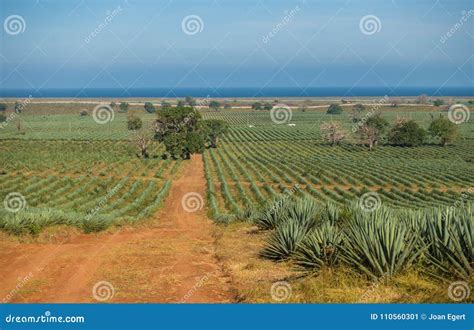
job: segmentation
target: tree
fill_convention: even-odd
[[[6,122],[7,118],[4,114],[0,114],[0,123]]]
[[[177,107],[182,107],[186,105],[185,101],[181,100],[178,100],[177,103]]]
[[[165,107],[158,110],[158,119],[154,122],[155,139],[161,142],[165,145],[167,155],[175,159],[180,157],[184,159],[189,159],[191,154],[200,153],[204,150],[205,138],[201,124],[200,126],[201,115],[191,107]]]
[[[433,105],[438,107],[444,104],[444,101],[442,99],[438,99],[434,101],[433,104]]]
[[[3,103],[0,103],[0,112],[5,112],[7,108],[7,104]]]
[[[194,98],[190,96],[186,96],[185,99],[186,104],[188,104],[190,106],[194,107],[196,104],[196,102]]]
[[[146,111],[146,112],[151,113],[155,113],[156,111],[156,110],[154,106],[151,102],[145,102],[144,107]]]
[[[360,127],[358,133],[362,141],[368,145],[369,150],[374,150],[373,149],[379,142],[383,137],[389,124],[379,113],[368,118]]]
[[[273,107],[274,106],[270,103],[266,103],[263,105],[263,109],[266,110],[271,110]]]
[[[221,106],[220,102],[213,100],[209,102],[209,108],[214,109],[212,110],[218,111],[219,107]]]
[[[338,144],[345,138],[346,134],[346,132],[341,129],[340,128],[339,124],[334,122],[325,122],[327,123],[322,123],[320,127],[321,129],[324,133],[324,139],[332,146],[334,146]]]
[[[144,129],[140,129],[136,131],[133,137],[133,140],[139,151],[137,155],[138,157],[142,157],[146,159],[150,157],[149,156],[148,148],[153,138],[153,132],[150,130]]]
[[[127,126],[128,130],[137,130],[141,129],[143,124],[141,119],[140,118],[140,117],[133,115],[132,115],[128,117],[127,122]]]
[[[80,116],[83,117],[88,115],[88,111],[87,110],[83,110],[81,111],[80,112]]]
[[[226,133],[228,129],[228,125],[227,122],[221,120],[213,119],[209,119],[211,120],[206,120],[202,122],[205,134],[206,140],[206,142],[210,144],[208,145],[212,148],[216,148],[219,137]]]
[[[116,105],[116,102],[112,101],[110,104],[110,107],[113,109],[115,109]]]
[[[259,102],[254,102],[252,105],[252,109],[255,110],[262,110],[262,104]]]
[[[361,114],[365,109],[364,105],[362,104],[355,104],[352,108],[352,112],[351,116],[353,124],[354,123],[358,123],[361,119]]]
[[[332,104],[328,107],[327,114],[342,114],[343,112],[343,110],[341,106],[337,104]]]
[[[119,106],[120,110],[120,112],[123,112],[124,113],[128,111],[129,105],[127,102],[121,102]]]
[[[388,139],[391,144],[399,146],[406,146],[410,147],[422,145],[426,135],[426,131],[421,127],[413,120],[407,121],[401,121],[394,126],[389,133]]]
[[[446,118],[440,115],[437,119],[433,120],[430,125],[428,131],[432,137],[439,139],[442,146],[445,146],[452,143],[459,138],[460,134],[457,125],[452,122]]]

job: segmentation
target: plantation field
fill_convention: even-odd
[[[381,142],[372,152],[358,142],[348,108],[340,115],[327,115],[325,106],[301,111],[293,100],[290,123],[276,124],[269,111],[247,109],[200,110],[203,119],[221,119],[229,124],[228,131],[219,139],[217,148],[206,148],[202,155],[189,160],[163,159],[164,146],[154,140],[148,147],[149,159],[137,157],[136,133],[127,129],[127,114],[115,111],[102,125],[91,114],[94,104],[32,104],[4,124],[0,130],[0,228],[9,238],[0,241],[6,247],[0,263],[8,267],[11,237],[26,236],[34,241],[46,227],[72,226],[87,234],[140,223],[150,223],[150,232],[131,225],[132,233],[121,233],[111,247],[104,243],[105,248],[90,245],[88,235],[79,236],[77,245],[84,253],[100,254],[111,278],[137,300],[119,294],[120,301],[156,301],[156,296],[140,296],[139,292],[147,292],[150,277],[156,280],[155,287],[167,293],[159,295],[174,303],[192,287],[197,273],[207,275],[211,270],[218,274],[211,282],[214,289],[195,299],[200,302],[219,301],[235,301],[230,292],[239,291],[239,302],[271,302],[276,299],[269,294],[270,286],[283,278],[293,289],[292,302],[446,302],[447,283],[440,279],[472,281],[472,188],[474,184],[474,123],[472,119],[457,126],[462,137],[452,145],[441,147],[431,138],[419,147],[394,147]],[[383,106],[378,109],[391,124],[399,118],[413,119],[426,129],[433,116],[448,114],[433,106],[402,105],[397,108]],[[331,146],[324,140],[320,127],[326,121],[337,121],[348,133],[341,145]],[[170,292],[169,277],[165,270],[168,264],[180,264],[184,292]],[[141,105],[131,105],[128,114],[139,116],[147,128],[157,115],[146,113]],[[182,200],[190,192],[204,201],[197,213],[187,211]],[[47,282],[65,276],[61,267],[54,268],[54,261],[50,273],[36,275]],[[19,270],[12,266],[5,289],[15,285],[18,271],[29,272],[28,265]],[[42,296],[48,285],[31,283],[26,291]],[[218,284],[231,281],[217,269],[229,269],[233,289]],[[60,248],[68,257],[76,245],[65,243]],[[84,275],[82,286],[88,293],[93,279]],[[85,264],[86,273],[93,274],[106,271]],[[149,270],[142,283],[136,275],[143,266]],[[72,256],[64,263],[84,266]],[[217,257],[207,252],[214,243],[217,248]],[[213,228],[209,219],[228,225]],[[77,278],[71,277],[67,284],[74,289]],[[105,232],[98,241],[109,242]],[[47,248],[55,252],[59,245],[52,244]],[[202,257],[206,267],[194,262]],[[73,302],[78,296],[63,294]],[[78,115],[86,105],[87,115]],[[165,275],[155,277],[157,269]],[[32,301],[26,292],[24,301]],[[325,103],[318,99],[315,106]]]
[[[348,132],[354,127],[348,115],[327,115],[324,108],[305,111],[292,110],[291,126],[273,123],[269,111],[233,110],[202,111],[203,119],[222,119],[230,124],[230,131],[221,139],[219,148],[206,150],[203,157],[208,188],[209,210],[213,218],[234,217],[259,208],[277,195],[293,189],[298,196],[308,195],[323,203],[332,202],[342,205],[355,200],[368,191],[376,192],[381,202],[389,207],[420,208],[454,204],[461,194],[474,184],[474,126],[472,120],[459,126],[463,138],[453,146],[443,147],[434,144],[413,148],[381,146],[371,153],[350,135],[341,146],[331,147],[321,137],[320,124],[329,120],[339,121]],[[98,124],[91,115],[81,116],[77,114],[84,104],[54,104],[49,113],[43,104],[32,104],[30,109],[0,130],[1,168],[0,198],[4,199],[10,191],[21,192],[27,201],[28,209],[42,219],[51,213],[52,222],[77,224],[89,212],[116,186],[120,187],[98,214],[107,219],[106,223],[143,218],[156,208],[169,185],[168,181],[180,164],[158,158],[161,146],[154,142],[152,153],[155,159],[144,160],[136,159],[132,133],[126,129],[127,114],[117,112],[104,124]],[[399,106],[399,108],[381,107],[380,111],[390,122],[399,117],[414,119],[425,127],[429,124],[430,115],[447,114],[430,106],[422,107]],[[128,111],[137,115],[146,123],[151,122],[156,115],[146,113],[136,105]],[[19,214],[6,213],[3,209],[3,222],[18,221]],[[65,109],[63,114],[57,114],[61,108]],[[31,221],[33,217],[21,221]]]

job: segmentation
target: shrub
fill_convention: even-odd
[[[343,112],[343,110],[341,106],[337,104],[332,104],[328,107],[327,114],[342,114]]]
[[[5,122],[6,122],[7,118],[5,115],[1,114],[0,115],[0,123]]]
[[[260,255],[266,258],[276,260],[282,260],[287,258],[291,256],[297,249],[298,244],[303,240],[307,232],[305,228],[295,221],[287,221],[277,227],[268,240],[266,246],[262,251]]]
[[[430,125],[428,130],[431,136],[440,140],[440,144],[443,146],[454,142],[459,137],[459,133],[457,125],[452,122],[444,117],[441,116],[436,119],[432,121]]]
[[[155,113],[156,111],[156,110],[154,106],[151,102],[145,102],[144,107],[146,111],[146,112],[151,113]]]
[[[81,111],[80,112],[80,116],[83,117],[88,115],[88,111],[87,110],[83,110]]]
[[[141,129],[142,125],[142,120],[137,116],[131,115],[127,120],[127,126],[128,130],[137,130]]]
[[[389,143],[399,146],[406,146],[410,147],[422,145],[426,135],[426,131],[422,128],[415,122],[412,120],[408,121],[404,121],[397,124],[393,127],[389,134]]]
[[[7,104],[3,103],[0,103],[0,112],[5,112],[7,108]]]

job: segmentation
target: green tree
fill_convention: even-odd
[[[209,108],[214,109],[212,110],[218,111],[218,109],[219,109],[221,105],[220,102],[213,100],[209,102]]]
[[[117,106],[116,102],[112,101],[110,104],[110,107],[115,110],[116,104]]]
[[[212,148],[216,148],[217,146],[218,139],[225,133],[226,133],[228,129],[228,123],[222,120],[213,119],[209,119],[211,120],[206,120],[202,122],[204,131],[205,133],[206,141],[209,145]]]
[[[141,118],[137,116],[133,115],[132,115],[127,118],[127,126],[128,130],[137,130],[141,129],[143,124]]]
[[[156,110],[154,106],[151,102],[145,102],[144,107],[146,111],[146,112],[151,113],[155,113],[156,111]]]
[[[123,113],[127,112],[129,108],[129,104],[126,102],[121,102],[119,106],[120,110],[120,112],[124,112]]]
[[[424,141],[426,135],[426,131],[421,127],[413,120],[407,121],[401,121],[394,126],[389,133],[388,139],[390,144],[401,146],[405,146],[412,147],[421,145]]]
[[[441,146],[445,146],[452,143],[458,139],[460,135],[457,125],[452,122],[446,118],[440,115],[437,119],[433,120],[430,125],[428,131],[432,137],[439,139]]]
[[[182,107],[186,105],[185,101],[181,100],[178,100],[177,103],[177,107]]]
[[[364,143],[368,145],[369,150],[374,150],[373,149],[384,137],[389,124],[380,114],[375,114],[367,119],[365,122],[362,121],[358,123],[361,124],[358,130],[359,137]]]
[[[433,104],[433,105],[438,107],[444,104],[444,101],[442,99],[438,99],[434,101]]]
[[[273,107],[274,106],[270,103],[266,103],[263,105],[263,109],[266,110],[271,110]]]
[[[7,108],[7,104],[3,103],[0,103],[0,112],[5,112]]]
[[[259,102],[254,102],[252,105],[252,109],[255,110],[262,110],[262,104]]]
[[[180,157],[184,159],[189,159],[192,153],[200,153],[204,150],[205,140],[205,135],[201,124],[200,126],[201,115],[191,107],[178,107],[174,108],[166,107],[158,110],[158,119],[154,122],[155,139],[161,142],[165,145],[167,155],[174,159],[178,159]]]
[[[6,122],[7,118],[4,114],[0,114],[0,123]]]
[[[343,111],[342,107],[338,104],[332,104],[328,107],[327,114],[342,114],[343,112]]]

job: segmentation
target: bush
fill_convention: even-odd
[[[332,104],[328,107],[327,114],[342,114],[343,112],[343,110],[341,106],[337,104]]]
[[[5,112],[7,108],[7,104],[3,103],[0,103],[0,112]]]
[[[7,118],[5,115],[1,114],[0,115],[0,123],[5,122],[6,122]]]
[[[424,140],[426,135],[426,131],[422,128],[415,122],[413,120],[397,123],[392,129],[389,134],[389,143],[399,146],[406,146],[411,147],[418,146],[422,144]]]
[[[80,116],[83,117],[88,115],[88,111],[87,110],[83,110],[81,111],[80,112]]]
[[[146,111],[146,112],[151,113],[155,113],[156,111],[156,110],[154,106],[151,102],[145,102],[144,107]]]
[[[452,122],[444,117],[441,116],[436,119],[432,121],[430,125],[428,130],[431,136],[440,140],[440,144],[444,146],[453,142],[459,137],[459,133],[457,125]]]
[[[137,116],[131,115],[127,120],[127,126],[128,130],[137,130],[141,129],[142,125],[142,120]]]
[[[438,107],[444,104],[444,101],[442,99],[438,99],[434,101],[433,104],[433,105]]]

